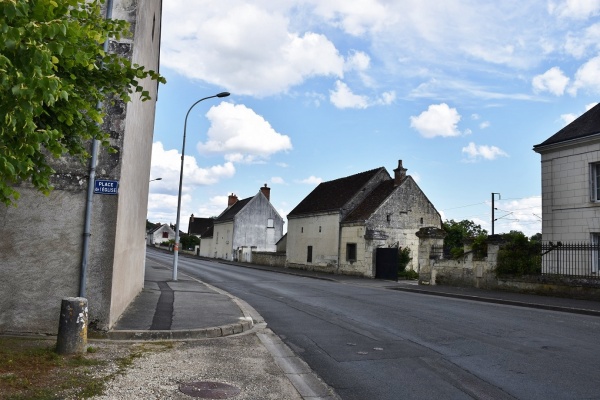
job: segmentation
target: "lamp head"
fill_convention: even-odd
[[[226,97],[230,95],[230,93],[228,92],[222,92],[216,95],[216,96],[220,98]]]

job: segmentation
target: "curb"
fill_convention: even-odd
[[[179,340],[200,339],[222,337],[238,334],[252,329],[253,325],[252,321],[246,320],[239,323],[226,325],[218,327],[205,328],[199,329],[175,330],[157,330],[153,331],[125,330],[112,330],[103,334],[98,338],[113,340],[141,340],[145,341],[160,340]]]
[[[481,302],[516,306],[530,308],[540,309],[578,314],[585,315],[596,316],[600,317],[600,311],[598,310],[574,308],[568,307],[548,305],[546,304],[522,302],[513,300],[509,300],[490,297],[485,297],[444,292],[437,292],[420,289],[403,288],[399,287],[395,288],[389,288],[389,290],[403,291],[436,296],[469,300]]]

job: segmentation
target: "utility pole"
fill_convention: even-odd
[[[492,206],[491,213],[491,234],[494,235],[494,231],[495,215],[494,216],[495,207],[494,203],[495,199],[495,195],[498,195],[498,198],[500,201],[501,197],[500,193],[496,193],[492,192],[491,195],[491,202]]]

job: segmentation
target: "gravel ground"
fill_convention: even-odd
[[[103,354],[102,358],[109,357],[111,352],[114,358],[124,357],[131,352],[140,355],[132,358],[132,364],[108,383],[104,395],[92,398],[97,400],[160,399],[189,399],[194,398],[180,391],[180,384],[196,382],[216,382],[228,384],[240,390],[239,394],[231,398],[238,400],[254,399],[293,400],[302,398],[276,363],[254,332],[235,336],[191,341],[157,342],[92,342],[91,345],[98,348],[98,353]]]

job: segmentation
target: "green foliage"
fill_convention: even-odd
[[[532,237],[531,242],[521,231],[512,231],[502,235],[504,243],[498,253],[498,259],[496,273],[499,276],[508,276],[539,275],[541,272],[541,241],[538,241],[536,236]]]
[[[399,273],[405,271],[408,264],[412,259],[410,255],[410,248],[408,247],[403,247],[405,248],[400,248],[398,252],[398,271]]]
[[[197,236],[185,234],[182,234],[180,238],[180,242],[182,247],[182,249],[188,250],[189,249],[193,249],[194,247],[195,246],[200,244],[200,240]]]
[[[487,252],[487,246],[486,242],[487,236],[487,231],[472,221],[464,220],[457,222],[453,220],[448,220],[443,223],[442,227],[447,234],[444,240],[444,252],[451,255],[454,258],[458,258],[464,255],[464,240],[468,238],[474,238],[473,249],[475,258],[484,258]]]
[[[105,114],[96,106],[105,100],[129,102],[133,93],[139,93],[142,100],[149,100],[149,94],[139,83],[146,78],[166,82],[158,74],[138,65],[119,55],[105,53],[102,45],[107,37],[119,38],[129,33],[128,23],[120,20],[105,20],[100,8],[102,0],[0,0],[0,203],[15,204],[19,196],[13,185],[28,179],[40,192],[48,194],[51,190],[50,176],[55,172],[45,158],[71,155],[83,161],[88,157],[86,142],[95,138],[107,147],[109,135],[100,129]]]

